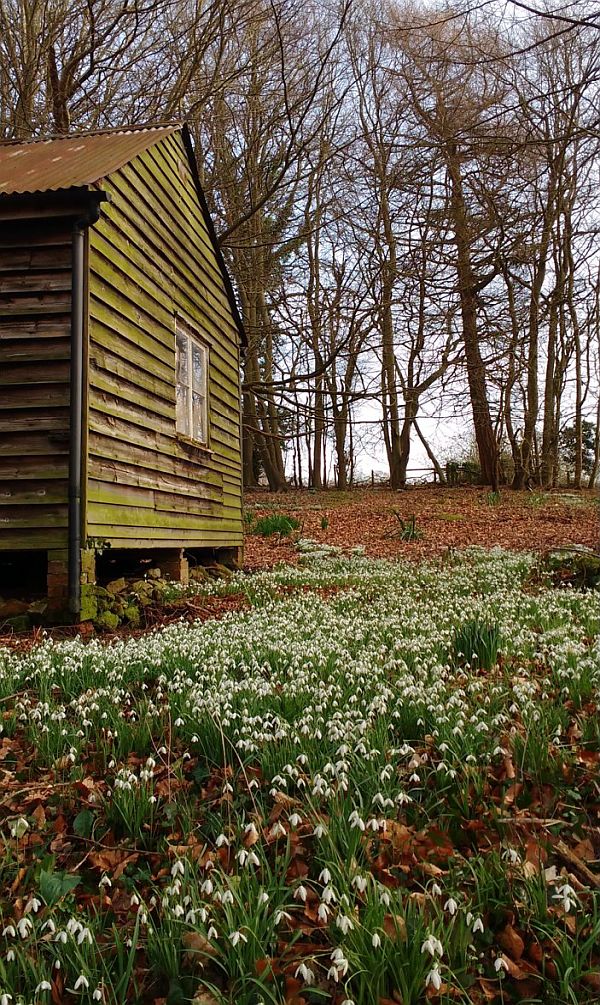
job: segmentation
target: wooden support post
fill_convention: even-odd
[[[185,557],[183,548],[165,552],[156,560],[160,567],[162,574],[168,576],[171,580],[183,583],[185,585],[189,585],[189,565],[187,557]]]

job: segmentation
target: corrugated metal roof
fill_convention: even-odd
[[[151,126],[127,129],[101,131],[71,136],[27,141],[0,141],[0,194],[19,194],[51,191],[93,185],[122,166],[163,137],[181,128],[180,123],[163,126]]]

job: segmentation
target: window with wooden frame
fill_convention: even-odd
[[[186,329],[178,325],[176,333],[176,430],[184,437],[204,445],[208,445],[208,375],[209,355],[208,348]]]

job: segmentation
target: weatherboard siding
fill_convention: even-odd
[[[112,201],[104,206],[101,218],[90,231],[89,272],[89,312],[87,502],[86,536],[109,541],[113,547],[228,547],[242,544],[238,333],[199,202],[182,137],[175,133],[163,139],[102,182]],[[209,347],[209,450],[184,442],[176,433],[175,406],[175,333],[178,317]]]
[[[0,229],[0,550],[62,548],[66,546],[67,530],[71,278],[71,226],[51,219],[5,223]]]

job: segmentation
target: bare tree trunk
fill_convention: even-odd
[[[454,228],[454,238],[457,252],[456,265],[462,320],[462,332],[475,434],[478,449],[482,479],[496,491],[499,483],[499,466],[498,447],[493,428],[488,401],[484,363],[480,351],[477,324],[477,287],[471,261],[468,215],[463,192],[460,162],[456,145],[450,144],[447,162],[451,185],[451,209]]]

